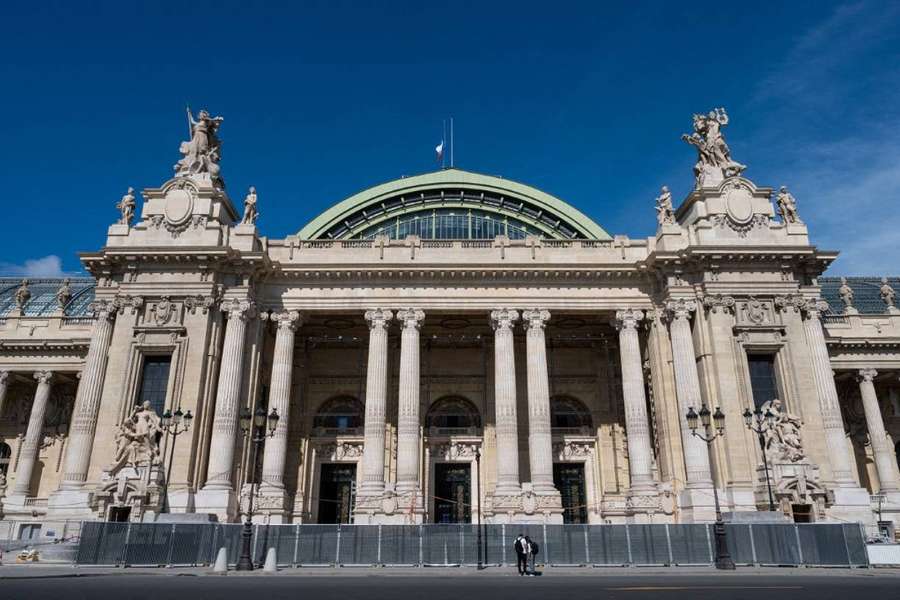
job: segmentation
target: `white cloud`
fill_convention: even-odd
[[[0,262],[0,275],[19,277],[36,278],[60,278],[71,274],[63,271],[61,258],[56,255],[49,255],[39,258],[25,260],[23,264],[19,264]]]

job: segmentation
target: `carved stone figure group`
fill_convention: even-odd
[[[729,121],[727,114],[723,108],[716,108],[705,115],[699,114],[693,114],[693,133],[682,135],[682,139],[696,148],[698,152],[698,160],[694,168],[697,188],[716,186],[726,178],[739,175],[743,172],[746,166],[735,161],[731,158],[730,151],[721,130]]]
[[[113,475],[126,466],[136,468],[159,464],[160,459],[159,450],[159,440],[162,434],[160,419],[152,409],[149,402],[145,402],[135,407],[132,413],[119,427],[115,434],[116,452],[114,462],[105,470]]]
[[[765,450],[767,459],[773,463],[794,463],[802,461],[805,457],[800,430],[803,422],[799,417],[788,412],[780,399],[774,399],[760,406],[763,413],[770,411],[775,417],[772,425],[765,433]]]
[[[181,144],[180,151],[183,156],[174,167],[176,174],[180,176],[205,173],[209,175],[213,182],[222,187],[219,162],[221,157],[221,142],[217,134],[218,129],[224,119],[220,117],[213,117],[205,110],[201,110],[195,120],[189,108],[187,114],[191,135],[191,139]]]

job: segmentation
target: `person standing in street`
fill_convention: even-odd
[[[517,557],[517,568],[520,576],[524,576],[527,572],[528,568],[528,558],[530,551],[528,540],[521,532],[514,541],[514,547]]]

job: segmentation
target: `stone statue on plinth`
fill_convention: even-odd
[[[667,225],[671,225],[675,224],[674,208],[672,202],[672,196],[667,186],[662,186],[661,193],[656,199],[656,207],[658,223],[660,226]]]
[[[224,119],[219,116],[214,118],[205,110],[201,110],[195,120],[189,108],[187,108],[187,115],[191,139],[181,143],[180,151],[183,156],[174,167],[177,176],[185,176],[204,173],[209,175],[213,182],[219,186],[225,187],[219,176],[220,169],[219,164],[221,156],[221,142],[217,134],[218,129]]]
[[[896,305],[896,293],[890,285],[886,277],[882,277],[881,280],[880,294],[882,301],[886,304],[888,308],[894,308]]]
[[[684,141],[696,147],[698,154],[698,160],[694,168],[697,188],[718,186],[724,179],[740,175],[747,166],[734,161],[731,157],[729,148],[721,131],[729,122],[727,114],[723,108],[716,108],[706,115],[698,114],[693,115],[693,131],[690,135],[686,134],[681,136]]]
[[[778,208],[778,212],[785,224],[801,223],[797,209],[796,200],[788,190],[786,186],[781,186],[776,201]]]
[[[251,186],[244,201],[244,212],[241,224],[255,225],[259,215],[257,208],[257,196],[255,187]]]
[[[849,309],[853,308],[854,293],[851,287],[849,286],[845,277],[840,277],[841,285],[838,290],[839,295],[845,307],[845,312]]]
[[[133,193],[134,189],[129,187],[126,194],[122,198],[120,202],[116,204],[116,208],[120,210],[121,215],[118,224],[130,226],[134,217],[136,205],[135,197]]]
[[[70,278],[65,278],[61,286],[57,291],[56,296],[57,305],[60,310],[64,310],[72,296],[70,285]]]

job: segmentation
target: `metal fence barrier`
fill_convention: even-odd
[[[476,525],[254,525],[253,560],[261,563],[268,548],[275,548],[280,566],[457,566],[478,564],[478,531]],[[714,561],[714,542],[711,524],[563,525],[534,525],[486,525],[482,527],[483,564],[496,566],[515,565],[516,558],[511,544],[519,532],[529,536],[540,545],[537,563],[552,566],[657,566],[712,565]],[[187,566],[213,564],[220,546],[226,548],[230,565],[238,561],[242,524],[161,524],[84,522],[75,564],[134,566],[159,565]],[[865,538],[860,524],[726,524],[729,552],[737,565],[868,567]]]

